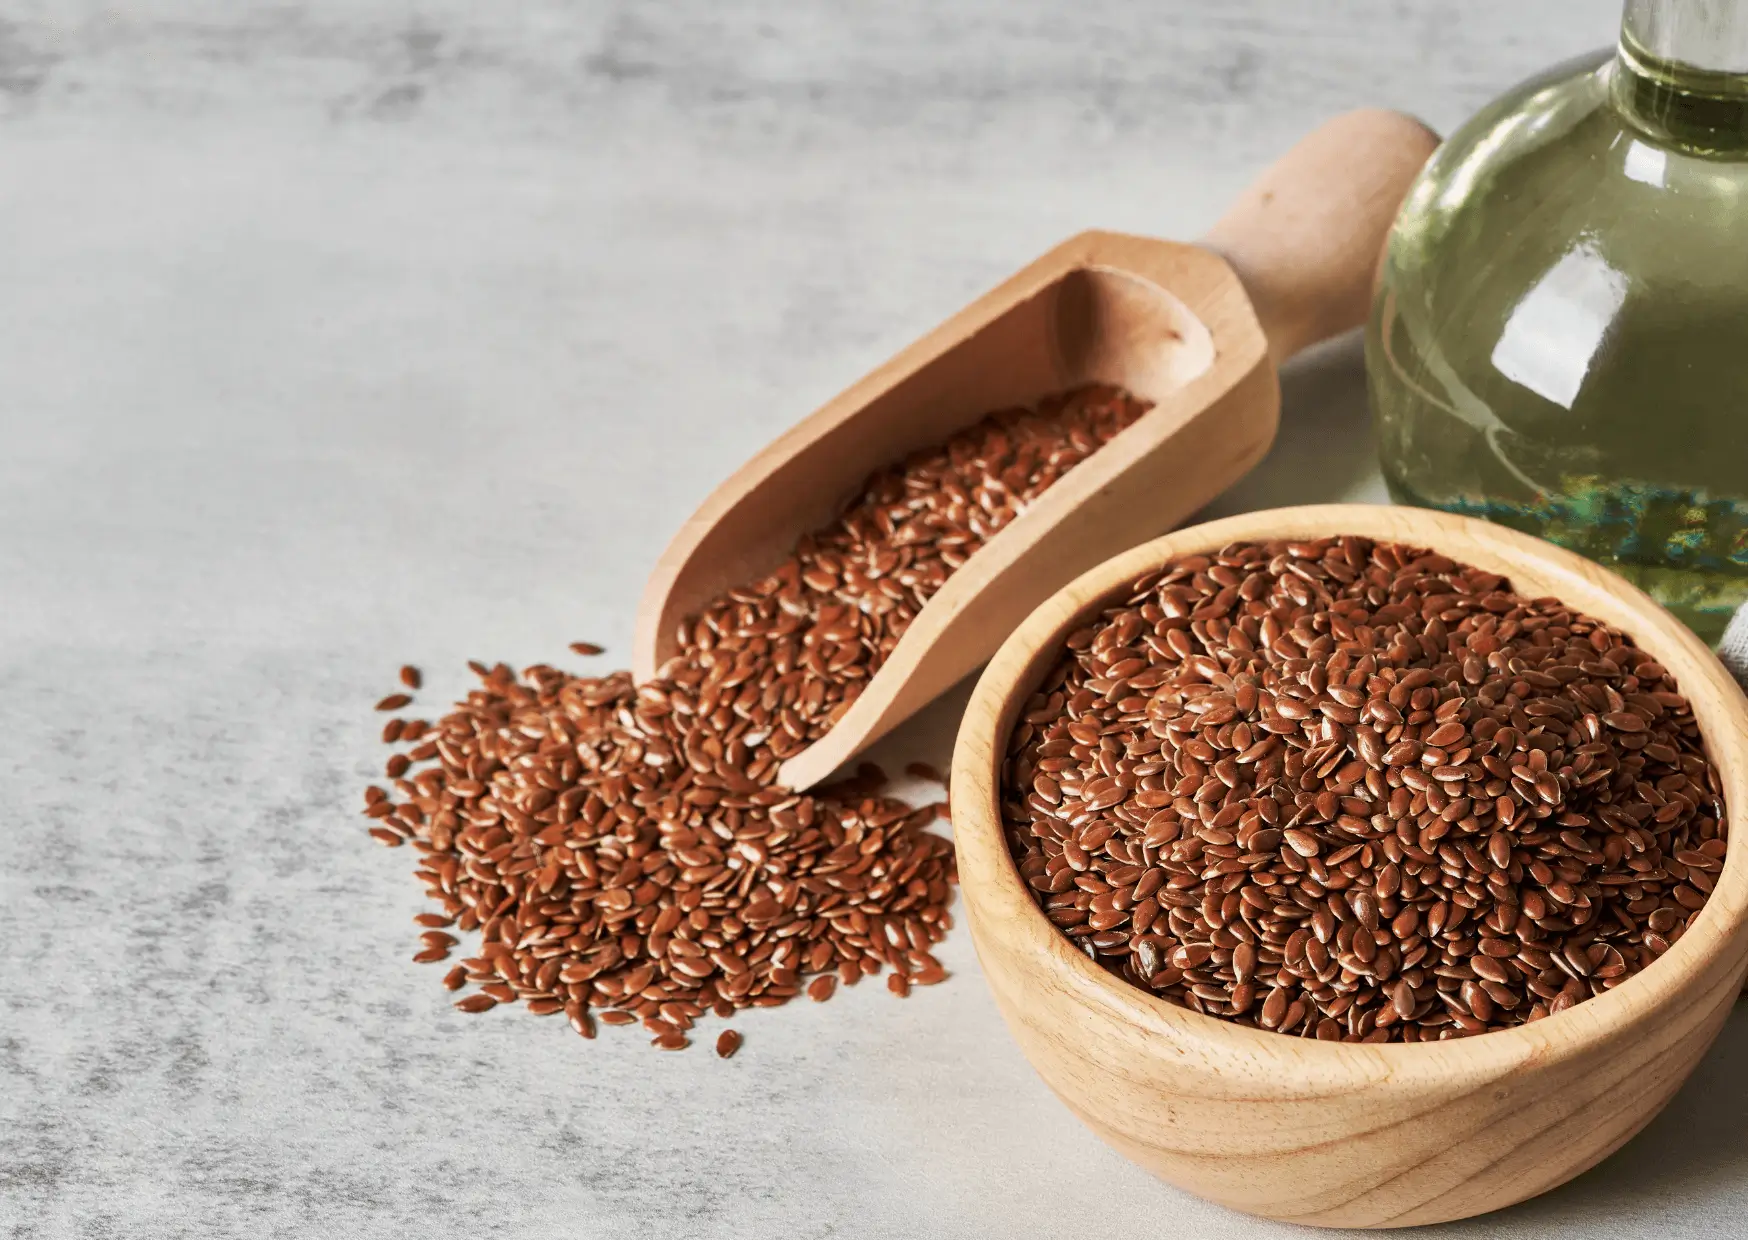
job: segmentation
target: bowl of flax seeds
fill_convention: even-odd
[[[1237,1208],[1306,1223],[1371,1226],[1442,1221],[1506,1205],[1562,1182],[1595,1162],[1656,1114],[1715,1036],[1748,967],[1748,864],[1729,850],[1729,807],[1747,797],[1743,695],[1697,639],[1624,581],[1547,543],[1482,523],[1419,510],[1337,506],[1252,514],[1171,534],[1096,568],[1036,611],[992,661],[965,716],[952,772],[956,846],[968,920],[986,973],[1017,1041],[1046,1081],[1104,1139],[1172,1182]]]

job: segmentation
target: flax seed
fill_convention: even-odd
[[[386,837],[412,839],[420,852],[419,876],[459,933],[480,932],[478,952],[444,979],[479,986],[462,1011],[521,1001],[534,1013],[565,1012],[580,1034],[593,1034],[592,1005],[604,1024],[646,1023],[662,1048],[678,1049],[697,1018],[786,1003],[804,990],[817,1000],[891,963],[894,993],[947,976],[928,950],[948,933],[955,871],[950,843],[924,829],[946,804],[915,809],[881,793],[886,774],[869,762],[843,782],[798,795],[775,784],[779,764],[825,735],[891,653],[907,626],[950,575],[1056,480],[1135,421],[1148,406],[1110,388],[1089,387],[992,415],[872,476],[836,520],[806,537],[766,576],[724,592],[677,629],[674,654],[642,685],[623,672],[583,678],[546,666],[469,663],[480,684],[439,721],[402,723],[397,739],[418,744],[391,759],[394,794],[370,794],[366,810]],[[448,952],[452,935],[427,939],[427,950]],[[602,647],[578,641],[571,651],[591,657]],[[381,705],[396,710],[411,699],[397,693]]]
[[[731,1028],[722,1031],[718,1036],[716,1043],[716,1054],[723,1059],[731,1058],[738,1050],[742,1044],[742,1035],[737,1031]]]
[[[1119,978],[1204,1014],[1307,1038],[1353,1041],[1423,1041],[1465,1036],[1545,1018],[1614,986],[1667,951],[1698,915],[1728,844],[1721,785],[1680,687],[1626,635],[1549,599],[1519,598],[1504,579],[1425,551],[1352,537],[1242,545],[1179,561],[1142,579],[1067,641],[1009,735],[1001,805],[1010,846],[1023,879],[1056,929]]]

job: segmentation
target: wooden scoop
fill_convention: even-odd
[[[721,485],[680,529],[648,581],[636,622],[632,671],[641,682],[676,651],[676,627],[724,591],[766,575],[788,555],[801,535],[832,520],[868,474],[977,421],[982,415],[1088,382],[1114,384],[1154,403],[1151,411],[1066,475],[966,561],[926,603],[862,693],[826,736],[781,765],[778,781],[799,790],[815,784],[989,658],[1011,630],[1055,590],[1106,558],[1177,525],[1246,473],[1266,452],[1276,432],[1279,402],[1276,367],[1295,352],[1364,322],[1380,252],[1397,206],[1438,139],[1415,119],[1367,109],[1338,117],[1316,130],[1260,176],[1198,245],[1093,231],[1068,240],[919,340],[781,436]]]

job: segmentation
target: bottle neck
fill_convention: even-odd
[[[1622,19],[1622,45],[1660,62],[1684,66],[1696,71],[1739,77],[1748,76],[1748,3],[1741,0],[1627,0]]]
[[[1654,140],[1700,154],[1723,155],[1748,152],[1748,0],[1627,0],[1613,75],[1613,95],[1617,108]]]

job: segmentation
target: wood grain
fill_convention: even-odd
[[[724,590],[763,575],[782,560],[800,535],[832,518],[868,473],[969,424],[987,412],[1091,381],[1115,384],[1155,403],[1149,414],[1069,474],[971,557],[925,605],[860,697],[825,737],[783,764],[778,779],[789,788],[811,787],[983,662],[1003,635],[1055,588],[1106,557],[1185,519],[1249,470],[1273,442],[1280,402],[1274,360],[1362,322],[1372,273],[1394,209],[1437,140],[1418,122],[1394,113],[1365,109],[1324,124],[1264,174],[1212,234],[1265,294],[1260,322],[1238,273],[1207,247],[1101,232],[1085,232],[1053,250],[934,330],[773,442],[720,486],[678,532],[647,582],[634,636],[633,673],[644,680],[676,649],[675,627]]]
[[[1049,924],[1022,883],[1002,837],[997,800],[998,761],[1017,710],[1061,650],[1061,640],[1129,581],[1171,559],[1236,541],[1349,533],[1431,547],[1464,562],[1508,575],[1519,593],[1553,595],[1622,629],[1669,668],[1688,697],[1722,776],[1732,824],[1748,804],[1748,701],[1714,656],[1681,624],[1625,581],[1584,559],[1514,531],[1446,514],[1369,506],[1315,506],[1249,514],[1185,529],[1132,550],[1083,575],[1036,610],[999,650],[982,677],[960,727],[952,775],[955,838],[968,921],[989,983],[1018,1043],[1046,1083],[1105,1141],[1172,1183],[1234,1208],[1304,1224],[1363,1227],[1402,1226],[1457,1219],[1506,1206],[1555,1186],[1598,1162],[1646,1124],[1674,1093],[1715,1037],[1748,971],[1748,851],[1734,849],[1699,920],[1663,958],[1623,986],[1535,1024],[1448,1043],[1370,1046],[1318,1043],[1237,1026],[1175,1006],[1120,981],[1090,962]]]

